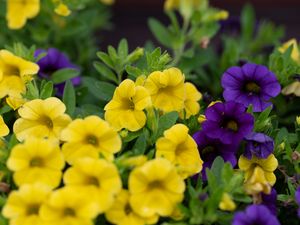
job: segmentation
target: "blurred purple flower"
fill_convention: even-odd
[[[280,225],[279,221],[278,220],[269,210],[266,206],[262,205],[249,205],[244,212],[239,212],[235,213],[232,223],[232,225]]]
[[[274,148],[274,142],[272,138],[262,133],[258,133],[252,132],[252,133],[248,135],[244,138],[247,142],[245,150],[244,155],[246,158],[251,159],[252,157],[252,155],[254,155],[259,158],[266,158],[273,152]]]
[[[48,51],[41,49],[35,50],[35,55],[36,59],[40,54],[44,53],[48,54],[47,55],[38,60],[37,63],[38,64],[40,68],[39,73],[38,75],[42,78],[46,79],[50,79],[52,74],[57,71],[61,69],[69,68],[73,69],[80,70],[79,67],[71,63],[68,57],[57,49],[53,48],[49,48]],[[57,91],[57,96],[62,96],[64,90],[65,82],[58,84],[54,85]],[[81,84],[81,80],[80,76],[78,76],[71,79],[71,80],[74,86]]]
[[[272,188],[271,192],[270,194],[266,194],[262,193],[262,205],[264,205],[269,209],[272,214],[276,216],[277,214],[277,209],[276,205],[277,197],[277,193],[275,189],[276,188]]]
[[[242,104],[231,101],[229,102],[221,103],[217,103],[206,109],[205,114],[207,120],[202,124],[202,129],[206,136],[212,139],[219,139],[222,143],[227,144],[231,144],[238,145],[242,139],[252,131],[254,124],[254,118],[250,113],[245,112],[246,108]]]
[[[260,112],[264,110],[273,104],[269,101],[272,97],[276,97],[280,92],[281,88],[275,75],[264,66],[255,64],[248,63],[240,67],[235,66],[230,68],[223,74],[221,82],[222,86],[224,89],[223,96],[226,101],[234,101],[242,104],[247,108],[251,103],[253,106],[253,112]]]
[[[297,203],[299,208],[298,209],[298,216],[300,219],[300,186],[299,186],[296,191],[295,194],[295,200]]]

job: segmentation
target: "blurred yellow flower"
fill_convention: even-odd
[[[179,8],[182,4],[182,7],[186,7],[197,8],[202,4],[203,0],[165,0],[164,7],[164,8],[166,11],[170,10],[174,10]]]
[[[294,94],[295,96],[300,97],[300,81],[294,81],[294,82],[290,84],[282,89],[282,94],[285,95],[289,95]]]
[[[200,105],[198,102],[202,97],[202,95],[196,88],[192,83],[188,82],[187,81],[184,85],[185,89],[185,93],[184,108],[179,114],[182,119],[185,117],[186,119],[190,118],[190,116],[198,114],[198,113],[200,109]]]
[[[76,160],[82,158],[82,157],[99,158],[100,154],[108,160],[112,161],[114,158],[114,153],[120,151],[122,142],[120,137],[116,131],[110,126],[110,124],[99,117],[95,116],[89,116],[83,119],[77,119],[70,123],[67,128],[62,131],[61,136],[61,140],[65,142],[62,148],[63,153],[67,162],[72,165]]]
[[[12,150],[10,155],[7,161],[7,166],[10,170],[14,172],[13,176],[15,183],[19,186],[26,184],[31,184],[37,182],[45,184],[53,188],[57,187],[60,183],[62,175],[62,170],[65,164],[59,146],[48,140],[38,139],[32,138],[25,141],[24,143],[16,145]]]
[[[116,89],[113,98],[104,108],[105,112],[105,120],[118,130],[125,128],[131,131],[136,131],[140,129],[145,126],[146,120],[146,116],[143,110],[147,107],[151,106],[151,99],[147,89],[141,86],[136,86],[134,82],[129,79],[125,79]]]
[[[2,211],[3,216],[10,220],[9,224],[14,225],[44,225],[43,221],[39,214],[41,205],[45,203],[49,196],[51,192],[51,188],[45,185],[39,184],[41,183],[37,183],[32,185],[25,185],[21,186],[19,190],[11,192],[8,197],[7,201]]]
[[[158,215],[155,215],[151,217],[142,217],[133,211],[132,207],[130,205],[129,198],[130,200],[130,195],[128,191],[126,190],[122,190],[118,195],[113,205],[105,214],[106,219],[111,223],[119,225],[138,225],[151,224],[155,224],[158,220]]]
[[[202,166],[203,162],[200,157],[196,142],[194,140],[188,133],[188,127],[182,124],[176,124],[169,129],[164,132],[164,137],[159,138],[156,143],[156,157],[162,157],[168,159],[178,170],[178,172],[183,179],[198,173],[202,170]]]
[[[183,180],[177,172],[175,167],[171,164],[169,160],[162,158],[156,158],[145,163],[143,166],[137,167],[130,173],[129,178],[130,205],[135,212],[142,217],[150,217],[158,215],[161,216],[170,216],[177,204],[181,202],[184,196],[185,184]]]
[[[11,29],[19,29],[23,27],[26,24],[27,20],[33,18],[37,16],[40,10],[40,0],[7,0],[7,11],[6,18],[8,22],[8,27]]]
[[[103,212],[110,208],[113,204],[115,195],[119,193],[122,187],[121,179],[116,166],[112,163],[102,159],[83,158],[76,161],[74,165],[67,170],[64,175],[64,183],[68,186],[75,186],[85,188],[83,191],[89,192],[92,197],[93,195],[93,200],[98,207],[99,212]]]
[[[54,11],[55,11],[55,13],[61,16],[65,16],[65,17],[70,15],[71,13],[70,8],[69,10],[68,6],[61,2],[57,5],[57,6]]]
[[[83,191],[79,188],[75,187],[64,187],[53,192],[49,199],[46,203],[42,205],[40,212],[40,216],[45,222],[45,224],[65,225],[94,225],[93,218],[94,220],[99,213],[98,208],[95,204],[93,197],[89,192]]]
[[[149,75],[145,83],[145,88],[147,88],[151,96],[153,105],[154,107],[163,111],[164,112],[178,111],[179,112],[184,108],[185,92],[184,82],[185,78],[181,71],[176,68],[172,68],[168,69],[163,71],[164,72],[156,71]]]
[[[58,141],[60,136],[61,131],[71,122],[70,116],[65,113],[66,108],[63,102],[57,98],[51,97],[44,100],[40,99],[36,99],[25,103],[18,111],[21,118],[17,119],[13,127],[14,132],[18,140],[22,141],[28,138],[34,137],[39,138],[45,138],[50,139],[54,141]]]
[[[179,8],[180,0],[165,0],[164,7],[164,8],[166,11],[171,10],[177,9]]]
[[[101,3],[102,1],[102,3],[107,5],[111,5],[115,3],[115,0],[100,0]]]
[[[299,126],[300,124],[300,116],[297,116],[296,118],[296,122]]]
[[[25,60],[17,56],[6,50],[0,50],[0,98],[8,97],[15,98],[21,98],[21,94],[26,91],[26,82],[27,82],[33,79],[33,75],[37,74],[39,67],[37,64]]]
[[[219,204],[219,208],[224,211],[234,211],[236,209],[236,205],[229,194],[225,192],[226,193],[223,193],[221,201]]]
[[[0,137],[3,137],[9,134],[9,129],[5,123],[2,116],[0,114]]]
[[[199,124],[202,124],[205,120],[206,122],[206,116],[204,114],[200,114],[202,115],[199,115],[198,119],[197,119]]]
[[[282,44],[282,46],[278,48],[279,52],[283,53],[286,52],[287,49],[291,46],[293,47],[291,55],[291,57],[295,62],[300,64],[300,56],[298,44],[296,39],[290,39],[290,40]]]

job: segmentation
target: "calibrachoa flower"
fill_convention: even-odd
[[[0,137],[1,137],[5,136],[9,134],[9,129],[5,123],[2,116],[0,116]]]
[[[261,197],[262,199],[262,203],[260,204],[262,204],[268,208],[272,214],[276,216],[277,214],[277,209],[276,205],[277,197],[277,193],[275,189],[276,188],[272,188],[271,192],[268,194],[262,193]]]
[[[185,184],[183,180],[179,175],[174,167],[169,160],[162,158],[157,158],[150,161],[146,162],[143,166],[137,167],[130,173],[129,178],[130,205],[135,212],[139,215],[143,217],[151,217],[156,215],[163,216],[170,216],[178,203],[182,201],[184,196]]]
[[[246,136],[245,139],[247,142],[244,154],[244,156],[251,160],[252,156],[253,155],[254,155],[259,158],[266,158],[273,152],[274,148],[274,142],[272,138],[262,133],[258,133],[252,132],[252,133]]]
[[[156,71],[150,74],[147,78],[145,84],[145,88],[147,88],[151,96],[152,102],[154,107],[163,111],[164,112],[178,111],[179,112],[184,108],[185,92],[184,83],[185,77],[179,69],[175,68],[170,68],[162,72],[160,71]]]
[[[134,82],[129,79],[125,79],[116,89],[113,97],[111,101],[104,107],[105,113],[105,120],[118,130],[120,130],[123,128],[127,129],[130,131],[136,131],[140,129],[145,126],[146,120],[146,116],[144,111],[147,107],[151,106],[151,99],[149,93],[146,88],[140,86],[136,86]]]
[[[296,202],[298,205],[298,216],[300,219],[300,186],[299,186],[296,191],[295,194],[295,198]]]
[[[120,176],[116,167],[114,164],[103,159],[82,158],[76,161],[74,165],[67,170],[64,175],[64,183],[68,186],[84,187],[83,191],[90,193],[98,207],[99,212],[103,212],[112,206],[114,199],[115,195],[121,191],[122,185]]]
[[[76,119],[68,125],[68,127],[62,131],[61,136],[61,140],[65,142],[62,148],[62,151],[64,155],[66,160],[69,164],[73,164],[77,159],[84,157],[99,158],[100,153],[104,158],[109,160],[113,160],[114,156],[113,154],[121,150],[121,139],[117,132],[111,127],[109,123],[96,116],[89,116],[83,119]]]
[[[184,108],[179,114],[181,118],[190,118],[190,116],[198,114],[200,109],[200,105],[198,102],[202,97],[202,95],[191,82],[186,82],[185,84],[184,82],[185,92]]]
[[[59,189],[52,193],[49,199],[46,203],[42,205],[40,213],[41,217],[45,222],[46,224],[67,225],[94,225],[93,221],[99,213],[98,208],[95,204],[92,197],[89,192],[85,192],[81,189],[76,187],[63,187],[65,188]]]
[[[57,71],[62,69],[71,68],[69,69],[79,70],[79,68],[75,65],[71,63],[68,57],[57,49],[53,48],[49,48],[46,52],[46,50],[39,49],[35,51],[35,57],[39,57],[38,56],[43,53],[46,53],[46,55],[37,61],[38,66],[39,64],[40,69],[38,75],[42,78],[46,79],[50,79],[52,74]],[[62,96],[64,90],[65,82],[58,84],[54,85],[57,91],[57,96]],[[71,79],[71,81],[74,86],[81,84],[81,80],[80,76],[78,76]]]
[[[179,173],[182,177],[184,179],[201,171],[203,162],[200,157],[197,147],[197,145],[193,139],[188,133],[189,129],[185,125],[181,124],[176,124],[169,129],[164,132],[164,137],[159,138],[156,143],[156,157],[162,157],[167,159],[173,163],[177,168]]]
[[[22,141],[28,138],[36,137],[37,138],[45,138],[53,140],[58,142],[60,135],[61,131],[72,121],[69,115],[65,114],[66,107],[62,101],[55,97],[51,97],[44,100],[40,99],[36,99],[25,103],[18,111],[21,118],[17,119],[13,127],[14,132],[18,140]]]
[[[40,0],[24,0],[20,1],[16,0],[7,0],[7,12],[6,16],[8,23],[8,27],[11,29],[19,29],[23,27],[26,23],[27,19],[29,19],[33,18],[37,16],[40,10]]]
[[[15,183],[19,186],[25,184],[31,184],[37,182],[43,183],[53,188],[57,187],[60,183],[62,175],[62,171],[61,171],[64,167],[65,163],[63,159],[63,156],[58,145],[54,145],[52,141],[40,139],[30,138],[32,139],[27,139],[24,143],[16,145],[12,150],[8,160],[7,161],[7,167],[14,172],[13,176]]]
[[[158,215],[155,215],[151,217],[145,218],[147,217],[142,217],[133,211],[133,210],[130,205],[129,201],[130,195],[128,191],[126,190],[122,190],[118,195],[113,205],[105,214],[105,216],[109,222],[119,225],[138,225],[151,224],[155,224],[158,220]]]
[[[270,99],[277,96],[280,92],[281,88],[275,75],[264,66],[255,64],[248,63],[241,67],[234,66],[230,68],[223,74],[221,82],[224,89],[223,96],[226,101],[234,101],[242,104],[247,108],[251,103],[254,112],[260,112],[264,110],[268,107],[272,105]]]
[[[244,156],[240,156],[238,163],[240,169],[245,172],[245,187],[246,191],[250,194],[256,194],[262,192],[269,194],[271,190],[271,186],[273,186],[274,185],[276,181],[276,177],[273,172],[274,172],[278,165],[278,161],[277,160],[273,154],[270,154],[267,159],[261,159],[254,156],[250,159],[248,159]]]
[[[39,214],[41,205],[45,203],[51,193],[51,189],[47,185],[43,185],[38,183],[31,185],[25,185],[21,186],[19,190],[11,192],[4,207],[2,211],[4,217],[8,218],[10,220],[10,224],[17,225],[42,225],[44,224]]]
[[[234,216],[232,223],[232,225],[280,225],[279,221],[277,219],[268,209],[268,208],[262,205],[251,205],[246,208],[245,212],[237,212]]]
[[[238,145],[234,144],[229,145],[223,144],[220,140],[207,137],[203,131],[197,131],[193,136],[193,137],[196,142],[198,146],[198,149],[201,157],[204,162],[202,172],[202,177],[205,181],[206,179],[206,168],[211,168],[212,164],[216,157],[221,156],[224,160],[225,161],[230,163],[233,167],[236,165],[237,161],[235,154],[237,150]]]
[[[205,111],[206,121],[203,122],[202,127],[203,131],[208,138],[218,139],[225,144],[239,143],[242,139],[252,131],[254,124],[254,117],[250,114],[245,112],[246,108],[242,104],[230,101],[231,102],[219,103],[214,104]]]
[[[0,98],[8,97],[7,100],[12,101],[17,98],[18,99],[22,99],[22,95],[26,90],[26,82],[27,82],[33,79],[33,75],[37,74],[39,70],[39,66],[36,64],[25,60],[17,56],[6,50],[0,50]],[[17,108],[22,104],[22,101],[14,107]]]

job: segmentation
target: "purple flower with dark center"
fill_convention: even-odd
[[[299,207],[298,210],[298,216],[300,219],[300,186],[299,186],[296,191],[295,194],[295,200],[297,203]]]
[[[208,138],[203,131],[198,131],[193,135],[193,139],[194,139],[198,146],[198,148],[201,158],[203,161],[203,167],[202,172],[201,170],[203,180],[207,180],[206,173],[206,168],[211,168],[212,164],[216,157],[221,156],[224,160],[225,161],[230,163],[234,167],[237,163],[236,155],[235,154],[237,151],[238,145],[228,145],[224,144],[220,141],[221,140]]]
[[[244,212],[239,212],[235,213],[232,223],[232,225],[280,225],[279,221],[278,220],[269,210],[266,206],[262,205],[249,205]]]
[[[37,63],[38,64],[40,68],[39,73],[38,75],[42,78],[46,79],[50,79],[51,75],[55,72],[61,69],[65,69],[67,68],[79,70],[79,67],[71,63],[69,59],[65,54],[54,48],[49,48],[48,51],[41,49],[35,50],[35,55],[36,59],[41,53],[46,53],[47,55],[38,60]],[[62,95],[64,90],[65,82],[58,84],[54,85],[57,91],[57,95],[60,96]],[[81,80],[80,76],[78,76],[71,79],[71,81],[74,86],[81,84]]]
[[[214,139],[219,139],[222,143],[227,144],[233,144],[238,145],[241,140],[252,131],[254,124],[254,117],[250,114],[245,111],[246,109],[242,104],[231,101],[229,102],[221,103],[217,103],[206,109],[205,114],[207,120],[202,124],[202,130],[209,138]]]
[[[280,85],[275,75],[264,66],[255,64],[248,63],[240,67],[235,66],[230,68],[223,74],[221,82],[222,86],[224,89],[223,96],[226,101],[234,101],[242,104],[247,108],[251,103],[253,106],[253,112],[261,112],[271,105],[270,99],[277,96],[280,93],[281,89]]]
[[[266,194],[262,193],[262,202],[261,204],[265,206],[269,209],[272,214],[276,216],[277,214],[277,209],[276,205],[277,197],[277,193],[275,189],[273,187],[270,194]]]
[[[246,158],[251,159],[253,155],[254,155],[259,158],[266,158],[273,152],[274,148],[274,142],[272,138],[262,133],[258,133],[252,132],[252,133],[248,135],[244,138],[247,142],[245,150],[244,155]]]

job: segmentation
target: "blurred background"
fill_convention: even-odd
[[[148,27],[147,22],[148,18],[154,17],[168,25],[168,20],[163,11],[163,6],[164,0],[116,0],[116,4],[113,6],[112,13],[113,13],[112,22],[113,26],[111,30],[100,33],[101,45],[104,50],[107,45],[111,45],[116,46],[120,39],[124,37],[128,40],[131,47],[144,45],[146,40],[155,40]],[[229,11],[230,16],[239,16],[242,8],[245,4],[249,3],[254,6],[258,20],[268,19],[273,21],[277,25],[285,25],[286,39],[293,37],[300,39],[300,0],[211,0],[211,5]]]

